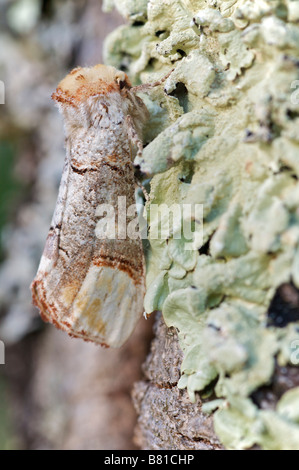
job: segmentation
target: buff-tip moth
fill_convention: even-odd
[[[141,135],[148,113],[143,101],[134,93],[127,75],[111,66],[98,65],[92,68],[78,68],[73,70],[59,85],[53,96],[63,116],[66,136],[66,158],[55,211],[37,274],[31,286],[34,304],[39,308],[42,318],[75,337],[112,347],[119,347],[127,340],[143,312],[143,302],[145,290],[145,265],[141,238],[99,239],[96,233],[99,205],[112,204],[116,211],[118,198],[125,196],[127,208],[135,204],[134,153],[132,149],[142,150]]]

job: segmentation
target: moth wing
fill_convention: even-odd
[[[32,289],[34,302],[39,308],[45,321],[52,323],[57,327],[66,331],[69,335],[100,344],[113,347],[120,347],[130,336],[143,312],[143,303],[145,288],[143,275],[138,283],[125,271],[112,267],[91,264],[79,290],[75,282],[66,285],[60,277],[59,269],[53,268],[47,274],[41,269],[32,285]],[[45,257],[43,257],[41,265],[45,263]],[[76,292],[75,298],[73,292]]]
[[[98,266],[92,265],[88,271],[81,288],[74,301],[72,308],[71,328],[75,335],[87,339],[103,344],[114,347],[119,347],[128,339],[143,311],[144,286],[136,284],[130,276],[125,272],[115,268],[104,266]]]

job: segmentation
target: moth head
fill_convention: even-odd
[[[53,93],[52,98],[58,103],[62,105],[68,105],[76,107],[92,96],[102,95],[106,95],[112,92],[121,92],[126,89],[131,89],[131,84],[127,75],[122,71],[120,71],[113,67],[99,64],[93,67],[88,67],[84,68],[78,67],[71,71],[59,84],[56,91]]]
[[[129,89],[132,87],[131,83],[128,78],[127,74],[125,72],[116,70],[115,79],[115,80],[118,84],[120,88],[120,90],[125,89],[123,88]]]

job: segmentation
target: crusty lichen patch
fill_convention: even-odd
[[[299,388],[284,393],[274,410],[261,409],[252,400],[252,393],[261,386],[270,385],[276,362],[281,366],[299,363],[299,322],[294,318],[288,325],[269,322],[268,310],[278,288],[291,283],[299,289],[299,95],[297,91],[299,81],[299,2],[288,0],[229,0],[206,1],[202,0],[125,0],[116,2],[130,23],[115,31],[106,41],[106,61],[125,70],[136,83],[153,81],[173,71],[164,83],[164,92],[160,86],[150,91],[150,96],[142,95],[152,114],[145,138],[147,146],[138,162],[143,172],[154,175],[151,185],[151,204],[203,204],[203,241],[193,252],[184,250],[185,240],[177,240],[171,234],[168,240],[151,239],[148,257],[146,312],[162,309],[166,325],[177,327],[184,356],[179,386],[188,388],[190,397],[214,384],[218,400],[205,406],[207,410],[214,411],[215,430],[227,448],[242,449],[257,445],[265,449],[299,449]],[[154,218],[150,222],[151,230],[158,222]]]

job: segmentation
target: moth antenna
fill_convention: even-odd
[[[135,179],[136,185],[141,189],[143,194],[146,201],[147,203],[150,199],[150,196],[146,189],[142,184],[136,177]]]
[[[170,72],[168,72],[166,76],[159,80],[155,82],[151,83],[138,85],[131,88],[130,90],[133,92],[145,92],[152,88],[153,88],[160,85],[164,83],[174,70],[175,69],[171,69]]]

